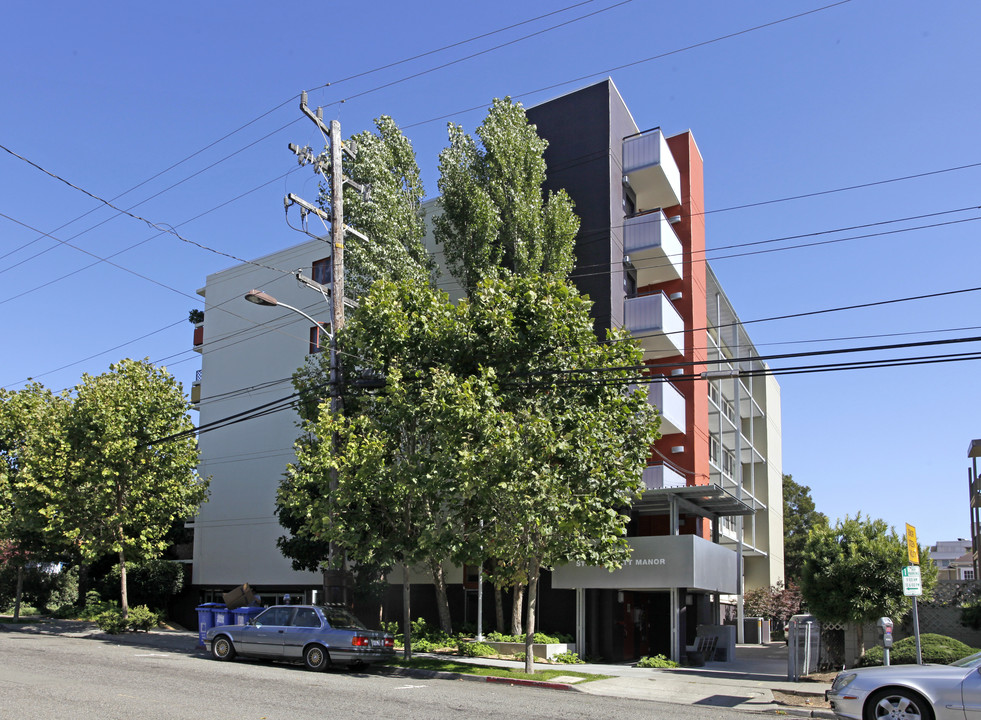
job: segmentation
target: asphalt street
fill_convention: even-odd
[[[391,717],[412,719],[458,717],[501,718],[659,718],[683,720],[745,720],[745,712],[716,707],[690,706],[555,690],[438,679],[420,679],[365,672],[330,671],[316,674],[297,666],[245,661],[219,663],[200,653],[135,645],[120,645],[93,637],[81,638],[0,631],[0,718],[23,720],[58,718],[112,718],[149,720],[183,718],[234,718],[248,720],[296,720],[306,718]]]

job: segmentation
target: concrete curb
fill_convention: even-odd
[[[440,671],[379,665],[373,666],[374,670],[380,673],[400,677],[409,677],[425,679],[459,680],[473,682],[495,683],[560,690],[576,690],[575,686],[563,683],[508,678],[495,676],[478,675]]]

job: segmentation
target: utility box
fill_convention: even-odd
[[[796,615],[791,618],[787,628],[788,642],[788,679],[795,682],[801,678],[817,670],[820,653],[820,622],[812,615]]]
[[[768,644],[770,641],[770,621],[761,617],[746,617],[744,620],[744,642],[748,644]]]

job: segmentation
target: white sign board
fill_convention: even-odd
[[[922,596],[922,588],[920,566],[905,566],[902,571],[904,596]]]

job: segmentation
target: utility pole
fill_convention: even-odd
[[[343,190],[346,183],[363,192],[363,188],[343,176],[343,153],[347,152],[353,158],[353,151],[343,145],[340,122],[333,119],[328,128],[323,119],[323,109],[318,107],[315,113],[307,105],[307,92],[302,92],[300,104],[301,111],[315,123],[323,134],[330,151],[329,163],[323,154],[315,157],[308,147],[300,148],[290,143],[290,148],[298,157],[301,164],[313,164],[316,172],[326,177],[325,170],[329,170],[331,211],[329,215],[318,207],[290,193],[286,198],[286,209],[295,204],[299,205],[303,219],[311,212],[330,224],[331,264],[330,292],[331,322],[329,353],[331,411],[335,414],[343,413],[343,403],[340,390],[341,376],[337,344],[337,334],[344,324],[344,239],[347,232],[368,240],[361,234],[345,225],[343,211]],[[348,587],[343,549],[331,541],[329,550],[327,568],[324,572],[325,602],[349,604]],[[337,488],[336,469],[332,474],[330,486],[332,493]],[[334,441],[337,447],[336,435]]]

